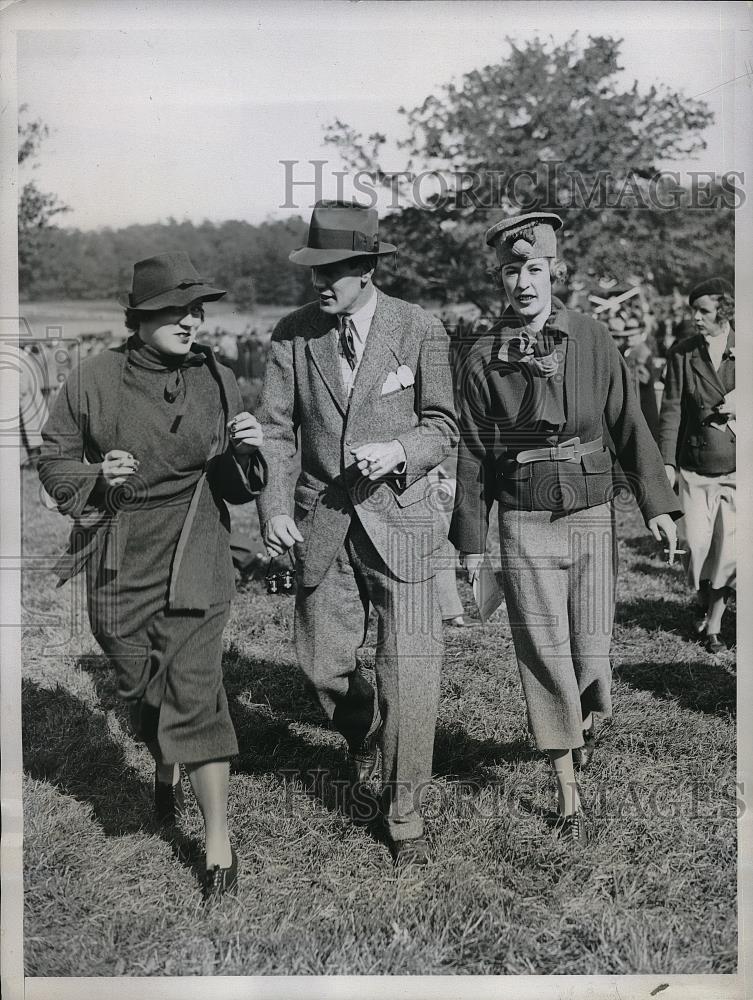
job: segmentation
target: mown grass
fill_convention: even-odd
[[[23,696],[25,825],[25,963],[29,976],[344,974],[525,974],[732,973],[737,967],[734,653],[713,659],[690,637],[691,612],[680,570],[663,568],[634,511],[620,513],[621,573],[615,642],[614,722],[604,733],[595,768],[582,779],[582,791],[592,817],[593,844],[585,851],[569,851],[551,836],[554,791],[547,766],[528,741],[523,702],[504,610],[489,628],[447,634],[443,688],[434,759],[435,779],[425,802],[433,862],[421,873],[396,874],[380,838],[348,816],[343,749],[338,736],[326,728],[295,667],[291,643],[292,599],[267,597],[260,583],[251,580],[239,595],[226,633],[225,678],[241,748],[231,776],[231,831],[242,862],[239,897],[205,911],[199,906],[200,824],[195,804],[172,840],[155,826],[151,813],[152,764],[146,751],[132,741],[105,662],[98,656],[75,592],[55,589],[49,566],[65,535],[64,520],[40,507],[34,473],[24,473],[25,651]],[[247,507],[237,520],[253,536],[255,512]],[[729,615],[725,637],[734,640],[734,615]],[[374,659],[369,645],[362,656],[367,670]]]

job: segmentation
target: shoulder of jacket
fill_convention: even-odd
[[[305,329],[309,328],[319,318],[320,312],[318,302],[314,301],[304,305],[280,318],[275,327],[272,335],[274,340],[285,340],[300,336]]]

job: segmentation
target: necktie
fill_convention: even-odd
[[[343,355],[349,366],[352,372],[356,366],[356,355],[353,336],[353,327],[351,319],[347,316],[343,316],[341,320],[340,337]]]

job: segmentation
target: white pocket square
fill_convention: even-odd
[[[381,394],[383,395],[397,391],[403,388],[399,379],[395,372],[390,372],[382,385]]]
[[[410,386],[415,383],[414,375],[411,369],[406,365],[400,365],[396,372],[389,372],[381,390],[382,396]]]

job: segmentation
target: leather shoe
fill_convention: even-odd
[[[704,644],[707,651],[712,654],[716,654],[720,653],[726,649],[726,645],[718,633],[707,633]]]
[[[585,819],[583,811],[579,809],[577,812],[566,816],[560,816],[557,820],[554,830],[555,836],[564,843],[568,845],[579,844],[577,845],[586,846],[589,840]]]
[[[574,768],[581,771],[586,770],[592,761],[595,752],[596,742],[596,727],[594,722],[589,729],[583,731],[583,746],[572,750]]]
[[[237,895],[239,862],[235,849],[231,847],[231,865],[226,868],[216,865],[205,871],[202,886],[203,902],[207,903],[219,900],[225,894]]]
[[[356,784],[361,784],[370,780],[374,775],[377,769],[379,761],[379,737],[381,733],[381,725],[377,730],[363,740],[361,744],[354,748],[349,748],[349,758],[352,781]]]
[[[164,825],[173,825],[185,809],[185,799],[182,784],[180,777],[175,785],[158,780],[156,769],[155,768],[154,791],[154,810],[158,822]]]
[[[428,843],[423,835],[413,838],[390,842],[395,868],[405,868],[411,866],[422,867],[428,865],[430,858]]]

